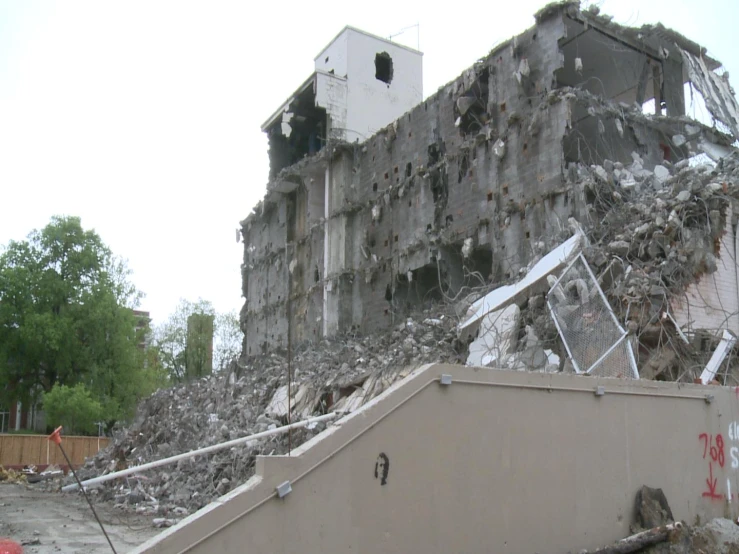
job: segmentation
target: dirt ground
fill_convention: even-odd
[[[83,497],[70,494],[53,493],[33,490],[32,485],[18,484],[0,484],[0,537],[7,537],[24,545],[24,554],[86,554],[111,553],[110,547]],[[162,530],[153,527],[151,518],[123,512],[107,504],[94,504],[118,554],[124,554]]]

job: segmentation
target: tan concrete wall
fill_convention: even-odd
[[[411,553],[547,552],[553,554],[592,548],[628,535],[636,490],[643,484],[663,488],[676,517],[692,523],[696,517],[737,516],[739,479],[739,393],[735,389],[643,381],[622,381],[561,374],[552,375],[435,365],[423,368],[287,457],[258,458],[257,477],[142,546],[137,552],[260,553]],[[375,477],[376,462],[384,454],[389,462],[387,481]],[[276,497],[275,486],[290,479],[293,491],[281,500]],[[441,373],[451,374],[454,382],[447,387],[438,383]],[[593,394],[598,384],[605,387],[604,397]]]

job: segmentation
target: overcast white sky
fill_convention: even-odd
[[[115,253],[129,260],[135,284],[147,295],[140,306],[150,311],[156,323],[166,318],[180,298],[211,300],[219,312],[241,308],[240,265],[243,245],[236,243],[234,230],[264,193],[268,170],[267,145],[259,126],[313,70],[313,58],[347,23],[384,37],[420,23],[420,47],[424,54],[424,96],[430,95],[503,40],[533,25],[533,13],[547,2],[540,0],[443,2],[382,0],[360,3],[315,0],[311,2],[183,1],[86,1],[0,0],[0,244],[24,238],[31,229],[43,227],[54,214],[79,215],[84,226],[94,228]],[[661,22],[707,47],[710,54],[722,61],[733,76],[739,76],[739,51],[736,47],[737,3],[733,0],[646,2],[638,0],[607,0],[598,4],[618,21],[632,25]],[[411,29],[394,40],[417,47],[416,29]]]

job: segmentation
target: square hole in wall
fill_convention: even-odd
[[[396,234],[394,237],[394,242],[397,243],[399,239],[399,236]]]
[[[408,162],[406,165],[406,177],[410,177],[412,173],[412,166],[411,162]]]
[[[387,240],[384,241],[384,246],[387,247],[388,247],[389,243],[389,241]]]
[[[376,183],[373,183],[372,187],[374,192],[376,192],[378,189],[378,183],[374,182]]]
[[[384,176],[385,180],[389,179],[389,173],[387,172],[385,172]]]
[[[525,232],[525,236],[528,240],[530,237],[530,232],[528,231]]]
[[[506,110],[506,103],[504,102],[502,103],[501,103],[499,107],[501,112],[505,112]]]
[[[375,60],[375,65],[376,71],[375,75],[376,79],[381,81],[389,85],[391,83],[393,76],[393,62],[391,56],[386,52],[376,53]]]
[[[488,192],[487,195],[487,201],[490,202],[493,200],[493,194],[492,192]]]
[[[393,173],[398,174],[399,170],[399,168],[400,167],[396,166],[395,165]]]
[[[502,190],[504,196],[507,196],[508,194],[508,185],[503,185]]]
[[[524,152],[527,151],[528,146],[526,142],[523,145],[523,150]]]
[[[412,136],[412,131],[409,131],[408,133],[408,137],[411,138]]]

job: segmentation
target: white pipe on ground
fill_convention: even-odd
[[[313,423],[317,423],[338,417],[341,413],[335,412],[286,425],[270,430],[195,450],[123,470],[111,473],[81,482],[83,487],[96,484],[137,473],[199,455],[203,455],[216,451],[232,447],[252,440],[256,440],[286,432],[292,429],[301,428]],[[68,492],[76,490],[80,487],[75,483],[63,487],[61,491]]]

